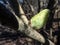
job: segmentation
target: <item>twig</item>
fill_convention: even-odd
[[[25,14],[19,1],[20,0],[17,0],[19,4],[19,11],[21,15],[20,17],[21,17],[24,22],[24,23],[28,25],[28,21],[29,22],[26,16],[25,15]]]
[[[48,39],[49,43],[49,45],[55,45],[53,42]]]
[[[52,39],[53,38],[52,33],[52,28],[50,31],[50,38]]]
[[[49,33],[44,30],[44,31],[49,37]]]
[[[30,7],[33,14],[35,13],[35,11],[33,5],[30,4],[30,1],[26,0],[29,5],[29,7]]]

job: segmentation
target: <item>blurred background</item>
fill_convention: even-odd
[[[44,27],[40,29],[40,31],[37,32],[41,33],[46,38],[50,39],[52,42],[55,43],[56,45],[59,45],[60,43],[59,43],[60,42],[60,0],[18,0],[22,7],[27,18],[28,18],[29,21],[34,15],[37,14],[40,10],[45,9],[47,8],[51,10],[50,16],[49,17],[47,24]],[[3,25],[0,19],[0,45],[41,45],[41,43],[38,42],[39,42],[33,39],[32,39],[24,34],[25,34],[18,31],[16,29],[14,31],[13,26],[11,25],[12,27],[11,28],[6,25]],[[13,10],[16,13],[17,16],[20,16],[20,13],[19,13],[19,6],[18,6],[18,3],[17,0],[0,0],[0,18],[1,18],[1,15],[11,15],[11,13],[10,12],[8,12],[8,10],[7,9],[5,9],[5,7],[3,6],[10,5]],[[14,24],[14,28],[15,26],[18,27],[16,26],[16,23],[17,23],[16,20],[15,20],[16,23],[15,24],[14,23],[12,23],[13,21],[11,22],[11,24]],[[11,18],[10,20],[12,20]],[[8,12],[8,13],[7,13]],[[8,14],[9,13],[9,14]],[[12,17],[13,18],[13,17]],[[15,18],[14,18],[15,19]]]

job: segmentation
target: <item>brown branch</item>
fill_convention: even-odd
[[[32,6],[30,0],[26,0],[28,4],[31,9],[31,10],[34,15],[35,11],[33,5]]]
[[[55,45],[53,42],[48,39],[49,43],[49,45]]]
[[[52,33],[53,30],[51,28],[50,33],[50,38],[52,39],[53,38]]]

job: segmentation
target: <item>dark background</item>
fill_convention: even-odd
[[[60,0],[35,0],[37,1],[33,0],[28,0],[30,1],[26,0],[23,1],[24,0],[22,0],[22,2],[21,3],[25,13],[28,19],[30,20],[32,16],[33,16],[38,13],[41,9],[43,9],[47,8],[51,10],[51,12],[47,23],[46,26],[45,26],[41,29],[40,30],[42,31],[38,31],[43,35],[44,35],[45,38],[48,38],[52,41],[57,45],[59,45],[60,39]],[[0,45],[39,45],[41,44],[37,41],[28,37],[24,34],[18,31],[8,27],[9,26],[4,25],[6,26],[2,25],[2,23],[0,23]],[[10,2],[11,6],[17,15],[19,16],[19,13],[18,4],[16,0],[10,0],[12,1],[8,0]],[[31,5],[32,5],[34,9],[33,13],[30,6]],[[51,38],[50,31],[52,31],[52,36]],[[2,14],[0,10],[0,16]],[[2,13],[5,15],[7,14]],[[48,34],[46,34],[47,31]],[[1,11],[1,7],[0,9]],[[41,3],[42,3],[42,4],[41,5]]]

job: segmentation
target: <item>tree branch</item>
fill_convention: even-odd
[[[19,1],[20,0],[17,0],[17,1],[19,5],[19,11],[21,15],[21,17],[20,15],[21,19],[25,22],[24,23],[28,25],[29,21],[25,15],[25,14]]]

